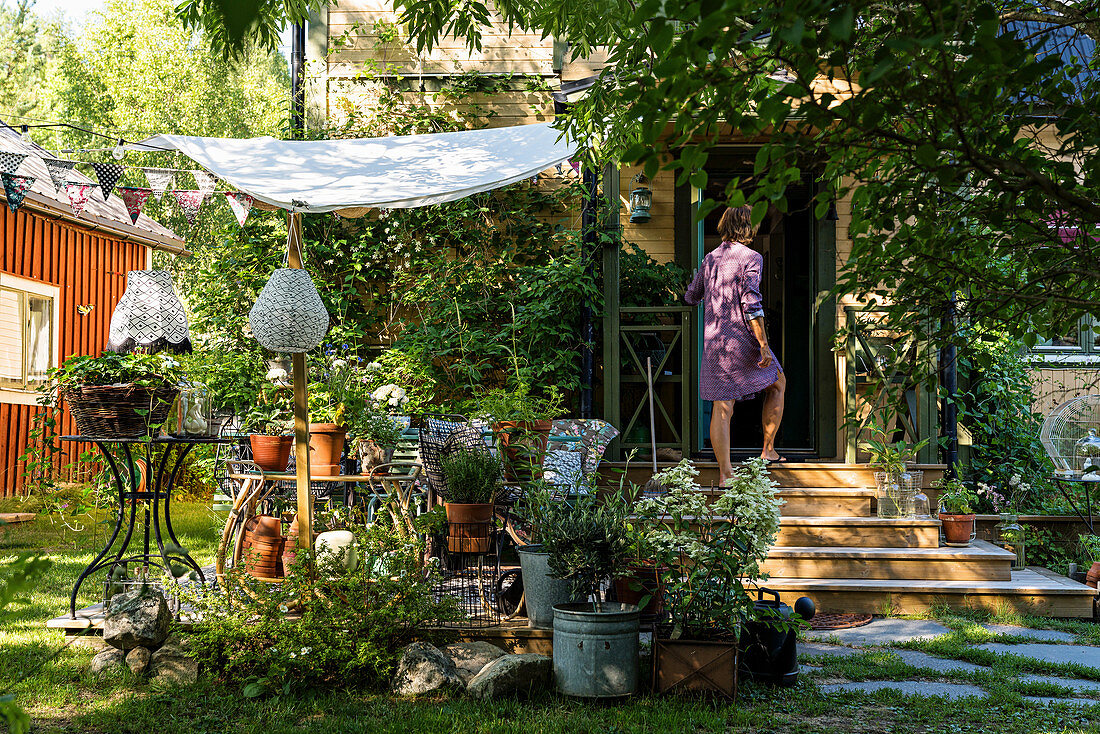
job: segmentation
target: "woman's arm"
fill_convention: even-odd
[[[761,357],[758,363],[758,367],[763,368],[770,366],[773,356],[769,346],[765,329],[763,314],[761,313],[758,317],[749,319],[749,326],[758,342],[760,347]]]
[[[764,324],[764,314],[760,289],[763,261],[762,255],[754,252],[753,256],[745,267],[744,274],[744,286],[741,296],[742,311],[749,326],[760,346],[761,357],[757,367],[766,368],[771,364],[773,357],[768,342]]]
[[[686,291],[684,297],[685,302],[690,305],[696,305],[703,300],[705,288],[704,283],[705,261],[704,265],[696,269],[693,279]]]

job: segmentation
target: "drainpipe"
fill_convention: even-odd
[[[290,130],[292,139],[302,139],[305,128],[305,23],[295,23],[292,28],[292,42],[290,66],[291,82]]]
[[[596,266],[598,239],[598,209],[600,205],[597,174],[594,170],[586,167],[583,172],[583,180],[586,194],[581,217],[583,253],[587,259],[585,271],[586,278],[594,278]],[[587,301],[582,308],[579,335],[582,342],[581,353],[581,386],[579,410],[581,418],[594,418],[593,386],[594,382],[594,353],[595,327],[592,304]]]
[[[944,402],[942,410],[943,433],[945,438],[944,456],[948,477],[955,477],[958,460],[958,412],[957,408],[958,376],[957,370],[958,356],[958,347],[952,340],[940,350],[940,366],[944,391]],[[957,298],[954,290],[952,290],[944,320],[944,330],[949,338],[953,340],[956,334],[956,308]]]

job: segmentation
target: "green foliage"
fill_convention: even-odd
[[[413,415],[423,412],[434,403],[439,387],[431,365],[431,359],[423,353],[407,348],[390,347],[384,350],[364,368],[363,382],[365,390],[369,392],[376,409],[390,413],[403,412]]]
[[[544,509],[541,530],[543,551],[549,554],[548,562],[553,577],[569,581],[574,598],[599,602],[601,584],[626,572],[631,555],[627,518],[629,509],[625,502],[603,502],[596,493],[578,495],[566,502],[551,503]]]
[[[1100,561],[1100,536],[1089,534],[1083,534],[1078,536],[1079,543],[1084,556],[1091,564]]]
[[[500,489],[503,475],[503,465],[498,457],[487,450],[464,450],[453,453],[445,457],[442,462],[442,469],[446,482],[448,495],[447,501],[452,503],[471,504],[490,504],[494,502]]]
[[[489,417],[496,421],[506,421],[529,422],[551,420],[565,414],[563,397],[558,391],[556,385],[551,385],[545,396],[531,395],[531,387],[524,382],[514,388],[496,388],[488,391],[470,402],[471,412],[477,415]]]
[[[870,465],[875,468],[889,475],[898,475],[905,472],[907,463],[914,461],[920,450],[929,443],[928,439],[924,439],[913,445],[902,439],[892,442],[888,442],[888,431],[879,425],[875,425],[870,427],[872,433],[876,438],[865,442],[864,447],[870,454]]]
[[[366,412],[352,424],[353,435],[359,438],[371,441],[382,447],[395,447],[403,434],[403,429],[389,416],[371,412]]]
[[[687,270],[673,262],[659,263],[643,249],[635,245],[623,241],[619,255],[620,279],[620,305],[624,307],[641,307],[665,305],[682,305],[684,293],[688,284],[690,275]]]
[[[0,615],[0,621],[4,618],[5,608],[25,598],[36,586],[54,563],[47,558],[33,553],[24,553],[0,566]],[[11,734],[25,734],[30,731],[31,719],[16,701],[14,695],[6,693],[0,696],[0,719],[4,720]],[[0,526],[6,524],[0,521]],[[5,690],[11,690],[9,685]]]
[[[972,442],[969,475],[974,481],[1000,488],[1012,507],[1039,505],[1056,494],[1047,477],[1054,471],[1039,438],[1043,417],[1031,410],[1032,388],[1029,368],[1022,345],[1014,339],[1000,337],[986,339],[974,338],[961,360],[960,372],[970,383],[969,389],[959,396],[959,420],[970,433]]]
[[[16,0],[14,6],[0,5],[0,99],[4,100],[5,121],[10,124],[22,121],[21,117],[31,113],[36,113],[41,102],[40,88],[44,80],[47,63],[47,53],[42,24],[33,12],[34,0]]]
[[[1025,523],[1026,555],[1027,564],[1031,566],[1040,566],[1059,573],[1067,573],[1068,563],[1086,563],[1084,554],[1076,539],[1071,540],[1047,527]],[[1087,563],[1091,564],[1090,558]]]
[[[448,599],[437,600],[431,590],[436,576],[422,566],[423,545],[386,527],[382,522],[368,527],[353,526],[363,562],[352,573],[320,558],[315,576],[304,553],[289,570],[287,578],[277,585],[256,581],[239,568],[232,570],[227,589],[194,589],[187,600],[200,613],[193,629],[191,653],[225,682],[240,687],[245,697],[283,693],[324,686],[381,686],[389,681],[399,649],[414,639],[424,639],[428,624],[455,619],[455,609]],[[290,610],[300,612],[300,617],[287,617]]]
[[[946,514],[952,514],[965,515],[974,513],[977,506],[981,499],[977,493],[965,486],[963,482],[955,478],[945,478],[935,481],[932,486],[941,490],[942,492],[939,498],[939,512]]]
[[[100,356],[76,355],[65,360],[59,369],[50,371],[48,382],[51,388],[64,388],[72,386],[91,385],[134,384],[149,388],[173,387],[179,383],[183,375],[178,362],[165,353],[151,355],[134,353],[122,354],[104,351]]]
[[[276,49],[280,42],[280,34],[288,24],[305,23],[310,13],[326,6],[326,0],[184,0],[175,8],[179,16],[190,28],[201,30],[213,48],[226,57],[239,57],[247,54],[254,43],[267,49]]]

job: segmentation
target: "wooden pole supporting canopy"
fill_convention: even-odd
[[[294,401],[296,477],[296,490],[298,513],[298,547],[305,550],[312,550],[313,543],[312,520],[312,508],[309,477],[310,473],[308,387],[308,370],[305,352],[292,353],[292,370]],[[288,223],[289,237],[287,267],[298,269],[302,268],[302,232],[301,213],[288,212]]]

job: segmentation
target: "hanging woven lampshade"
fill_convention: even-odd
[[[162,351],[178,353],[189,353],[192,349],[185,310],[174,289],[171,274],[166,271],[154,270],[136,270],[127,272],[127,286],[111,317],[106,350],[121,353],[141,352],[150,354]]]
[[[329,315],[308,272],[303,269],[281,268],[275,270],[268,282],[264,287],[249,314],[250,325],[257,340],[266,348],[276,353],[294,353],[307,352],[319,345],[329,328]]]

